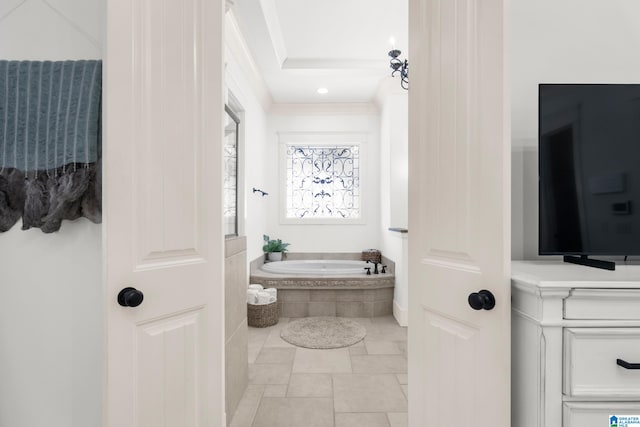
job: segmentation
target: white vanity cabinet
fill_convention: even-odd
[[[632,364],[640,364],[640,266],[619,265],[615,272],[556,262],[513,261],[512,266],[512,427],[597,427],[608,426],[609,415],[640,415],[640,369],[629,369],[618,365],[617,358]]]

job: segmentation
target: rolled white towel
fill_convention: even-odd
[[[259,291],[258,294],[257,298],[258,304],[268,304],[276,301],[275,297],[264,291]]]
[[[248,289],[257,290],[257,291],[261,291],[263,290],[263,286],[259,284],[250,284],[248,287]]]
[[[277,289],[275,288],[267,288],[263,291],[268,293],[273,297],[274,301],[277,300]]]
[[[258,301],[258,292],[260,291],[253,289],[248,289],[247,292],[247,303],[252,304],[256,304]]]

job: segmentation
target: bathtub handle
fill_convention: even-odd
[[[386,270],[387,266],[386,265],[382,265],[382,268],[381,273],[384,274],[386,273]]]
[[[364,268],[366,271],[366,275],[371,275],[371,267],[366,267]]]

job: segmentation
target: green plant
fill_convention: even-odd
[[[281,239],[273,240],[267,235],[263,235],[263,239],[265,243],[262,248],[263,252],[267,253],[276,252],[287,252],[287,246],[291,245],[288,243],[283,243]]]

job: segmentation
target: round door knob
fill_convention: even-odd
[[[495,306],[495,297],[490,291],[486,290],[482,290],[476,293],[471,293],[468,298],[468,302],[471,307],[475,310],[492,310]]]
[[[117,300],[120,305],[124,307],[137,307],[142,303],[144,296],[142,292],[132,287],[126,287],[120,291],[118,295]]]

